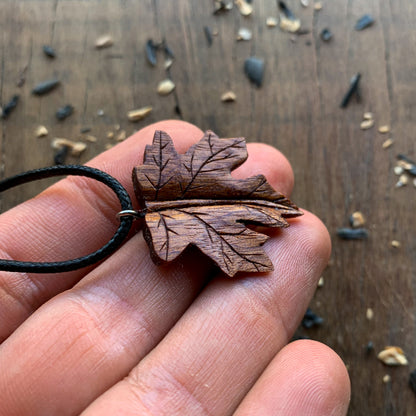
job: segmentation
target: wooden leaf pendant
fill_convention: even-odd
[[[211,259],[230,277],[240,271],[249,272],[264,272],[273,270],[273,265],[261,247],[268,237],[245,226],[251,224],[272,227],[285,227],[290,226],[285,219],[302,215],[297,206],[284,196],[273,189],[262,174],[245,179],[234,179],[230,173],[247,159],[246,143],[244,138],[220,138],[211,131],[207,131],[199,142],[191,147],[185,154],[178,154],[169,135],[162,131],[156,131],[152,145],[146,146],[143,165],[133,168],[133,179],[135,192],[141,208],[145,213],[144,236],[151,252],[152,258],[157,264],[172,261],[180,255],[188,245],[194,245]]]

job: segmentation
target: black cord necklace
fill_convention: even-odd
[[[0,192],[28,182],[52,177],[65,175],[89,177],[101,182],[113,190],[120,202],[121,210],[117,215],[120,221],[120,225],[111,239],[102,247],[96,251],[83,257],[57,262],[35,262],[8,260],[0,259],[0,270],[18,272],[47,273],[55,273],[71,271],[91,265],[103,259],[115,251],[123,242],[127,236],[131,228],[134,217],[142,216],[139,212],[133,210],[131,200],[125,188],[114,178],[108,174],[97,169],[86,166],[76,165],[66,165],[62,166],[54,166],[28,171],[0,181]]]

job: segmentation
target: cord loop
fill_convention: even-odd
[[[35,262],[11,260],[0,259],[0,270],[18,272],[43,273],[57,273],[76,270],[96,263],[113,253],[123,242],[127,236],[132,226],[133,218],[130,214],[129,216],[119,215],[120,225],[113,236],[104,246],[92,253],[78,258],[57,262]],[[120,202],[121,208],[121,212],[134,211],[132,205],[130,197],[124,187],[114,178],[108,174],[100,170],[86,166],[76,165],[60,165],[28,171],[0,181],[0,193],[6,190],[25,183],[46,178],[65,175],[89,177],[102,183],[113,190]]]

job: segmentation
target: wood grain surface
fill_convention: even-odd
[[[347,364],[352,382],[351,415],[416,415],[416,396],[408,386],[409,373],[416,367],[416,221],[415,210],[416,188],[411,184],[395,189],[397,178],[393,172],[397,153],[403,153],[416,160],[416,24],[416,3],[412,0],[324,0],[322,10],[316,12],[312,6],[304,8],[295,0],[286,2],[310,32],[298,37],[266,26],[266,17],[278,15],[276,1],[253,0],[254,13],[248,17],[241,16],[236,9],[214,16],[212,1],[160,0],[1,0],[0,5],[0,101],[3,106],[15,93],[21,95],[18,105],[8,118],[0,121],[1,176],[6,177],[25,170],[53,164],[51,139],[58,136],[78,141],[82,127],[91,127],[90,134],[98,138],[79,158],[69,158],[68,162],[83,163],[115,142],[106,135],[118,125],[129,134],[154,121],[180,117],[174,107],[179,104],[182,118],[223,137],[245,137],[250,141],[260,141],[274,145],[286,154],[295,169],[296,186],[292,199],[300,206],[314,212],[323,219],[333,238],[333,252],[330,265],[324,273],[324,286],[317,291],[310,307],[325,319],[323,326],[302,333],[329,345],[337,351]],[[143,52],[148,38],[159,41],[165,38],[176,57],[169,74],[176,85],[175,93],[162,97],[156,93],[157,84],[166,77],[162,54],[156,67],[150,66]],[[340,241],[335,228],[348,225],[348,216],[355,210],[363,211],[370,237],[365,241]],[[409,361],[409,367],[385,367],[375,356],[386,345],[397,345],[403,348]],[[249,55],[265,59],[265,74],[262,88],[250,84],[243,71],[244,61]],[[1,210],[6,209],[38,192],[45,183],[26,185],[1,195]],[[340,104],[352,76],[359,72],[362,76],[359,102],[354,97],[346,109],[341,109]],[[32,96],[31,91],[36,83],[54,77],[61,79],[61,86],[43,97]],[[127,120],[127,111],[150,105],[153,112],[142,121],[133,124]],[[365,13],[373,15],[376,24],[360,32],[354,30],[355,21]],[[98,50],[93,46],[98,36],[108,33],[115,39],[112,47]],[[55,116],[56,110],[67,103],[75,106],[74,114],[60,123]],[[365,110],[374,113],[375,126],[367,131],[359,128]],[[253,40],[236,42],[239,27],[252,29]],[[221,103],[220,96],[228,90],[234,90],[238,99],[232,103]],[[55,48],[58,57],[49,60],[41,51],[45,43]],[[335,35],[327,44],[320,39],[319,32],[328,26]],[[48,137],[37,139],[33,132],[40,123],[49,129]],[[204,25],[218,32],[209,47],[204,32]],[[389,135],[378,134],[377,127],[384,124],[392,126]],[[382,144],[390,136],[395,144],[384,150]],[[365,347],[370,340],[376,349],[366,355]],[[15,84],[24,71],[25,83],[20,88]],[[366,319],[366,308],[374,309],[373,320]],[[390,245],[393,239],[402,242],[397,250]],[[383,383],[384,374],[391,375],[391,382]]]

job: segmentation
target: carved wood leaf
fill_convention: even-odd
[[[188,245],[194,245],[213,260],[227,275],[232,276],[239,271],[254,272],[261,272],[273,270],[273,265],[261,247],[268,237],[245,226],[251,224],[271,227],[285,227],[289,225],[285,219],[302,215],[297,206],[284,196],[273,189],[262,174],[245,179],[236,179],[231,176],[231,171],[243,163],[247,158],[246,142],[243,138],[220,138],[208,130],[201,140],[181,156],[176,152],[171,138],[164,132],[156,130],[152,145],[146,146],[143,165],[134,168],[133,175],[136,196],[145,215],[144,235],[156,263],[172,261],[180,255]]]

